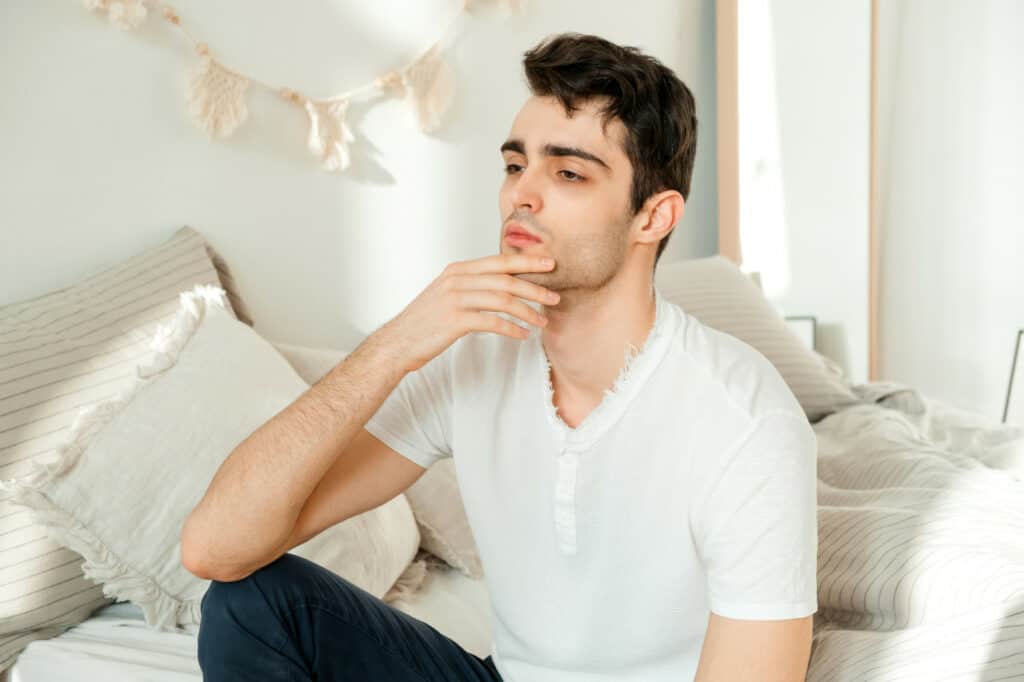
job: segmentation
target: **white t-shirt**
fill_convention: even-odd
[[[816,436],[797,400],[769,360],[745,342],[707,326],[670,301],[655,286],[656,320],[644,346],[577,429],[568,427],[553,406],[548,361],[536,326],[526,340],[486,332],[466,334],[423,367],[406,375],[364,428],[402,455],[428,468],[441,457],[452,456],[468,520],[477,545],[492,606],[493,660],[505,682],[678,682],[694,678],[711,610],[728,618],[768,620],[802,617],[817,612]]]

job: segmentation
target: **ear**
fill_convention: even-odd
[[[639,236],[639,241],[655,243],[660,242],[662,238],[672,230],[682,217],[685,207],[685,202],[681,194],[674,190],[665,190],[649,197],[640,213],[644,217],[644,221],[641,225]]]

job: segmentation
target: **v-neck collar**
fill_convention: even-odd
[[[555,406],[550,363],[542,345],[540,329],[531,337],[532,351],[541,375],[538,383],[546,417],[560,443],[571,449],[582,450],[592,444],[613,424],[621,417],[629,403],[650,376],[670,344],[676,324],[674,313],[655,285],[655,320],[641,349],[631,348],[633,355],[627,352],[625,363],[612,387],[604,390],[602,400],[584,419],[576,428],[570,427],[558,414]]]

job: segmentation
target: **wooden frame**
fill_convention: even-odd
[[[868,292],[868,381],[877,381],[879,374],[878,333],[879,287],[879,230],[877,138],[878,122],[877,68],[878,58],[878,26],[879,4],[878,0],[871,0],[870,37],[870,64],[869,143],[869,198],[868,213],[869,249]]]
[[[737,0],[716,0],[716,44],[717,120],[718,201],[719,211],[718,232],[719,254],[742,266],[742,258],[739,229],[739,144],[738,101],[738,20]]]
[[[739,220],[739,191],[738,50],[738,0],[716,0],[716,63],[718,127],[717,153],[718,169],[719,220],[718,229],[719,254],[742,266]],[[877,82],[879,1],[871,0],[870,41],[869,164],[868,233],[869,249],[868,284],[868,381],[877,381],[879,374],[878,330],[879,290],[879,236],[877,132],[878,127]]]

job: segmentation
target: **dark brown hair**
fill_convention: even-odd
[[[664,64],[635,47],[618,45],[598,36],[571,32],[549,36],[524,54],[523,65],[532,95],[557,97],[571,118],[579,101],[606,96],[611,100],[601,108],[602,123],[605,128],[612,118],[619,117],[626,129],[625,152],[632,165],[631,208],[634,216],[651,195],[666,189],[676,190],[687,200],[695,158],[697,126],[694,97],[687,86]],[[660,240],[656,253],[655,267],[674,230]]]

